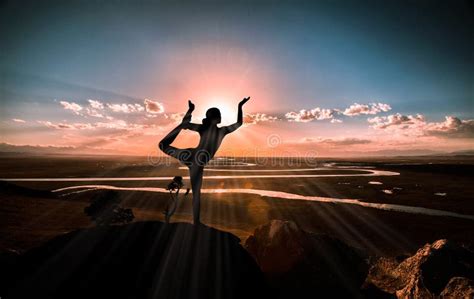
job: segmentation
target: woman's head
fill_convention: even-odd
[[[205,122],[211,124],[216,124],[221,123],[221,114],[219,109],[214,107],[207,110],[206,115]]]

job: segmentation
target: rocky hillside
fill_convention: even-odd
[[[474,298],[474,254],[467,249],[446,240],[438,240],[421,248],[412,256],[399,260],[391,258],[380,258],[369,268],[369,258],[359,250],[351,247],[327,235],[309,233],[302,230],[293,222],[274,220],[269,223],[256,228],[254,234],[247,239],[245,246],[257,262],[266,277],[268,283],[280,298],[304,298],[317,295],[322,298],[330,297],[365,298]]]
[[[252,235],[246,240],[244,249],[235,235],[205,226],[196,227],[185,223],[138,222],[120,226],[104,226],[74,231],[57,237],[44,244],[21,255],[10,253],[0,254],[0,297],[5,298],[223,298],[452,298],[474,298],[474,254],[467,249],[446,240],[438,240],[421,248],[412,256],[401,258],[381,258],[375,259],[331,236],[306,232],[290,221],[273,220],[268,224],[257,227]],[[369,260],[376,260],[370,265]]]
[[[267,224],[256,228],[254,234],[247,239],[245,247],[255,259],[266,276],[268,282],[280,298],[301,298],[318,296],[324,298],[337,296],[354,297],[361,297],[360,288],[366,277],[368,270],[368,264],[363,254],[356,249],[349,246],[339,240],[326,235],[309,233],[301,230],[294,222],[274,220]]]
[[[231,298],[264,297],[271,294],[267,288],[262,273],[252,258],[240,244],[240,240],[232,234],[204,226],[197,227],[184,223],[165,224],[160,222],[138,222],[121,226],[106,226],[74,231],[55,238],[36,249],[31,250],[18,258],[8,269],[0,267],[3,274],[0,292],[2,298],[173,298]]]
[[[367,278],[367,285],[372,284],[381,290],[394,295],[399,298],[435,298],[439,296],[446,298],[474,298],[474,284],[472,280],[474,277],[474,253],[464,248],[446,240],[438,240],[419,249],[414,255],[407,258],[400,262],[386,258],[380,258],[372,267]]]

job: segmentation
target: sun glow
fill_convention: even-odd
[[[220,125],[229,125],[236,122],[237,118],[237,104],[240,99],[231,99],[227,97],[222,97],[216,96],[218,97],[213,97],[208,100],[205,105],[206,110],[212,107],[215,107],[219,109],[221,113],[222,120]],[[203,114],[205,116],[205,110]]]

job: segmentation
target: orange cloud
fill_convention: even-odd
[[[87,123],[71,123],[73,124],[66,123],[55,123],[48,121],[38,121],[38,123],[39,123],[53,129],[66,129],[79,130],[88,129],[92,129],[96,128],[91,124]]]
[[[144,102],[145,108],[147,112],[154,114],[159,114],[164,112],[164,108],[163,104],[153,100],[145,99]]]
[[[303,109],[298,112],[294,112],[294,111],[286,113],[285,116],[289,121],[302,122],[309,122],[315,120],[319,120],[332,119],[335,113],[335,110],[329,109],[324,109],[317,107],[316,108],[309,110],[307,110]]]
[[[142,105],[138,104],[128,104],[122,103],[124,104],[107,104],[107,107],[113,111],[114,112],[126,113],[130,113],[141,112],[145,110],[145,109]]]
[[[247,124],[256,124],[262,122],[272,122],[278,120],[278,117],[265,114],[266,113],[253,113],[255,114],[250,113],[246,113],[244,117],[244,123]]]
[[[355,145],[368,144],[373,142],[374,141],[368,139],[352,138],[338,138],[334,139],[328,138],[329,139],[319,138],[305,138],[301,141],[304,143],[308,143],[321,144],[332,146],[344,146]]]
[[[454,116],[446,116],[444,122],[427,122],[424,116],[420,114],[414,115],[402,115],[398,113],[397,114],[380,117],[369,118],[367,122],[371,123],[373,128],[381,130],[385,130],[400,131],[406,134],[409,134],[421,136],[434,136],[450,138],[470,138],[474,137],[474,120],[462,120]]]

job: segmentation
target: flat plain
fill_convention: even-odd
[[[231,193],[202,193],[202,219],[205,224],[234,233],[244,241],[256,227],[274,219],[292,220],[305,230],[330,234],[375,255],[393,255],[409,254],[426,243],[445,237],[474,249],[474,220],[448,216],[436,216],[365,207],[353,204],[292,199],[237,192],[246,189],[284,192],[295,195],[315,196],[327,199],[354,199],[364,202],[427,208],[470,216],[474,215],[474,188],[473,184],[474,156],[427,156],[422,157],[370,158],[344,159],[322,158],[308,162],[298,158],[229,158],[218,160],[205,171],[203,189],[239,189]],[[60,234],[76,229],[94,225],[83,211],[95,194],[105,192],[100,186],[121,187],[118,191],[124,207],[133,209],[136,221],[163,220],[163,212],[170,194],[146,190],[127,190],[127,188],[166,188],[171,179],[151,179],[163,177],[184,176],[185,188],[189,186],[187,171],[172,161],[159,161],[145,157],[91,156],[27,156],[19,154],[11,154],[0,157],[0,177],[4,179],[0,193],[0,250],[24,251]],[[172,222],[191,222],[191,195],[181,198]],[[374,170],[392,172],[400,175],[363,176]],[[93,188],[75,189],[58,192],[50,191],[81,185],[97,185]],[[80,180],[89,177],[89,182]]]

